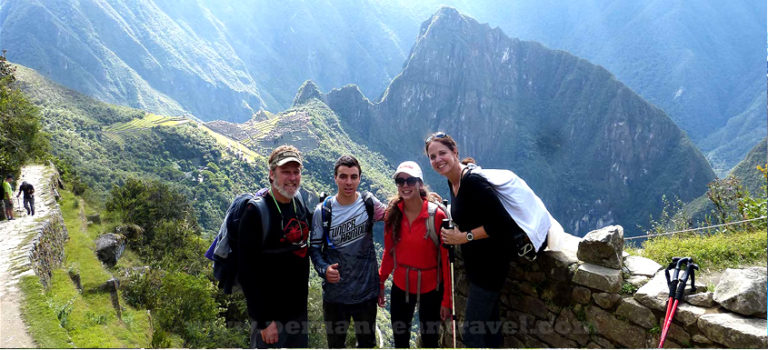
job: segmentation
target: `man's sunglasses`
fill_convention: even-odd
[[[425,139],[425,144],[428,144],[432,141],[436,139],[447,137],[447,134],[443,132],[437,132],[429,136]]]
[[[412,177],[404,178],[398,177],[394,179],[397,186],[402,186],[407,183],[409,186],[413,186],[417,184],[420,180],[416,177]]]

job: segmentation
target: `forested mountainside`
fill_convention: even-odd
[[[419,38],[403,70],[388,88],[380,102],[370,103],[354,85],[330,91],[325,97],[329,106],[340,115],[347,131],[358,141],[385,155],[393,164],[406,159],[415,159],[428,168],[423,141],[432,131],[443,130],[457,138],[461,156],[472,156],[484,167],[511,169],[523,177],[540,196],[569,232],[583,234],[592,229],[615,223],[631,228],[647,224],[649,214],[658,214],[663,194],[686,201],[700,196],[714,175],[706,160],[685,135],[664,112],[645,101],[604,69],[564,52],[547,49],[539,44],[513,39],[450,8],[444,8],[422,25]],[[442,192],[446,190],[445,180],[427,170],[427,181]]]
[[[453,6],[463,13],[502,29],[509,37],[539,41],[549,48],[565,50],[602,66],[645,99],[663,109],[705,154],[721,177],[747,154],[749,147],[765,136],[764,107],[766,102],[764,64],[765,3],[752,1],[691,3],[683,0],[630,2],[618,0],[508,2],[495,0],[475,1],[461,0],[391,1],[351,0],[226,2],[203,0],[192,3],[162,0],[136,2],[123,0],[63,2],[6,0],[0,8],[0,42],[11,60],[33,68],[55,81],[105,101],[170,115],[189,113],[203,120],[225,120],[243,123],[261,108],[274,112],[289,108],[296,88],[307,79],[313,80],[325,91],[354,83],[370,98],[376,101],[402,68],[422,22],[442,4]]]
[[[749,191],[752,195],[758,198],[767,196],[765,190],[766,182],[766,178],[757,167],[765,168],[768,161],[768,146],[765,138],[754,146],[743,160],[731,171],[730,176],[734,176],[740,180],[745,190]]]
[[[188,118],[158,116],[135,109],[107,104],[50,82],[29,68],[17,66],[17,75],[22,90],[40,109],[43,130],[50,135],[51,153],[65,162],[78,180],[81,191],[102,203],[112,186],[121,186],[130,178],[159,180],[170,185],[190,199],[198,215],[198,222],[209,235],[218,229],[227,207],[236,194],[255,191],[268,185],[266,158],[275,146],[285,143],[293,143],[300,147],[307,160],[303,186],[316,192],[335,190],[332,171],[336,158],[351,151],[360,159],[366,172],[363,177],[362,189],[370,189],[382,200],[394,193],[394,186],[388,178],[393,169],[382,158],[368,151],[365,147],[344,140],[345,134],[339,127],[338,119],[327,107],[314,109],[298,108],[273,116],[262,124],[270,127],[258,130],[259,142],[236,142]]]

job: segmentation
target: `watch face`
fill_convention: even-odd
[[[472,241],[474,237],[472,233],[471,232],[467,232],[466,237],[468,241]]]

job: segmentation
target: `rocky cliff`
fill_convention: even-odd
[[[385,155],[393,164],[413,158],[429,169],[424,152],[423,138],[436,130],[446,131],[458,141],[461,156],[473,156],[483,167],[511,169],[525,179],[569,232],[583,234],[590,229],[617,222],[633,228],[646,224],[649,214],[658,214],[663,193],[686,201],[701,195],[714,175],[706,160],[685,135],[662,111],[645,101],[604,69],[565,52],[550,50],[536,43],[509,38],[499,29],[483,25],[451,8],[443,8],[421,26],[420,33],[401,74],[396,77],[378,102],[369,104],[352,86],[332,91],[324,97],[354,139]],[[446,191],[445,180],[426,170],[427,182],[441,191]]]

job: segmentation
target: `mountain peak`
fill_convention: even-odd
[[[460,28],[472,22],[476,22],[475,20],[462,14],[455,8],[447,6],[443,6],[426,21],[422,23],[419,36],[421,37],[434,28]]]
[[[307,80],[302,84],[297,93],[293,101],[293,106],[296,106],[307,103],[310,99],[315,98],[322,101],[323,100],[322,95],[317,86],[313,81]]]

